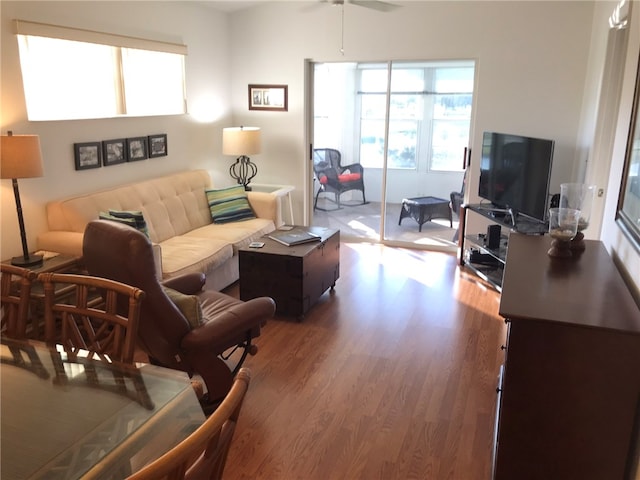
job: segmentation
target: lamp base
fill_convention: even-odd
[[[553,239],[551,242],[551,247],[547,252],[550,257],[561,258],[569,258],[573,257],[570,246],[570,241],[565,241],[557,239]]]
[[[15,266],[26,267],[35,266],[39,266],[43,264],[43,255],[35,255],[31,254],[26,257],[24,256],[13,257],[11,260],[11,264]]]
[[[241,184],[245,187],[245,191],[251,191],[251,187],[249,185],[250,181],[254,178],[257,173],[257,168],[255,164],[251,162],[249,157],[243,155],[237,158],[236,162],[232,164],[229,170],[229,173],[232,178],[236,180],[237,184]]]

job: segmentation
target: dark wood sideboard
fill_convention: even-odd
[[[551,239],[547,236],[529,236],[515,233],[510,236],[499,312],[508,324],[504,361],[499,382],[494,451],[493,478],[499,480],[557,479],[568,480],[633,479],[637,476],[640,430],[640,311],[603,244],[598,241],[587,241],[584,253],[576,259],[553,259],[546,254]]]

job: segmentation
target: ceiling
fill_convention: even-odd
[[[274,0],[228,0],[224,1],[212,0],[201,0],[200,3],[210,8],[223,12],[230,13],[249,8],[259,4],[269,2]],[[347,0],[348,2],[362,6],[384,11],[389,9],[384,7],[394,8],[400,4],[395,0],[392,4],[386,0],[368,2],[365,0]],[[343,0],[289,0],[301,3],[310,3],[334,5],[341,5]],[[369,3],[374,5],[367,5]]]
[[[255,0],[251,1],[239,0],[217,1],[213,0],[208,1],[204,0],[199,2],[200,3],[216,10],[229,13],[244,9],[249,8],[257,4],[269,0]]]

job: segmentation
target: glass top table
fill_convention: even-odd
[[[204,422],[205,417],[186,373],[146,364],[119,366],[81,357],[69,358],[63,350],[33,341],[17,341],[2,337],[0,345],[0,424],[0,457],[3,479],[36,479],[123,478],[176,445]]]

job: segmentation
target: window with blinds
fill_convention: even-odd
[[[18,40],[20,60],[28,119],[34,121],[103,118],[125,116],[172,115],[186,113],[186,97],[184,61],[188,49],[183,45],[58,26],[15,20],[14,25]]]

